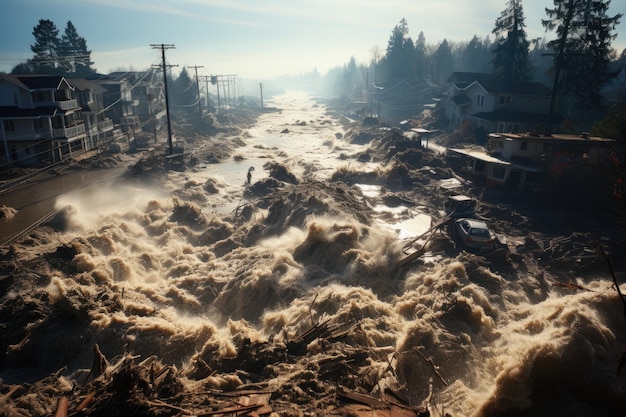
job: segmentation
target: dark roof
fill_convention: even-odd
[[[512,112],[506,109],[499,109],[492,112],[482,112],[474,114],[471,117],[492,122],[527,123],[548,124],[549,115],[545,113],[536,113]],[[559,114],[554,114],[553,117],[552,123],[562,123],[562,116]]]
[[[96,82],[88,80],[84,78],[67,78],[68,83],[76,88],[80,91],[88,91],[90,90],[96,92],[103,93],[107,91]]]
[[[32,118],[45,117],[50,117],[54,116],[59,109],[57,106],[45,106],[39,107],[32,109],[23,109],[16,106],[0,106],[0,118],[5,119]]]
[[[541,83],[535,82],[525,82],[517,83],[498,80],[484,80],[475,82],[479,84],[488,92],[492,94],[510,94],[532,96],[551,96],[551,89]]]
[[[2,78],[22,88],[30,90],[53,89],[59,89],[62,83],[69,85],[63,76],[41,75],[2,75]]]
[[[470,83],[475,81],[484,80],[488,80],[493,78],[492,74],[485,73],[467,72],[453,72],[451,76],[447,80],[448,83]]]
[[[472,100],[465,94],[459,94],[455,96],[452,99],[453,104],[460,106],[467,105],[472,103]]]

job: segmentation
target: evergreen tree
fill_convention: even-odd
[[[461,48],[459,60],[459,68],[464,71],[473,72],[484,72],[488,70],[490,57],[489,47],[489,43],[488,39],[484,42],[475,34],[471,41],[463,48]]]
[[[422,76],[428,74],[427,48],[424,34],[421,30],[420,32],[414,46],[414,63],[415,72],[417,76]]]
[[[189,75],[186,67],[183,67],[179,75],[173,83],[167,84],[172,86],[172,94],[173,98],[172,103],[173,105],[171,109],[175,113],[181,113],[186,116],[190,116],[197,112],[197,96],[196,85]]]
[[[394,28],[390,37],[385,57],[387,68],[387,74],[389,79],[397,78],[410,79],[414,73],[413,68],[414,46],[413,42],[408,33],[409,32],[408,25],[404,17]]]
[[[436,82],[442,82],[449,78],[454,70],[454,62],[451,48],[446,38],[444,39],[434,53],[432,62],[433,66],[433,74]]]
[[[610,0],[554,0],[554,8],[550,9],[546,8],[546,13],[549,19],[542,21],[543,26],[548,30],[556,30],[557,39],[551,41],[547,44],[555,53],[555,70],[554,93],[566,91],[571,91],[577,98],[580,105],[583,109],[589,109],[600,105],[602,87],[608,83],[616,74],[609,70],[611,51],[611,41],[618,35],[614,32],[622,15],[607,16]]]
[[[51,20],[41,19],[33,30],[32,34],[35,38],[35,44],[31,46],[31,50],[34,54],[32,62],[35,67],[35,71],[47,74],[52,74],[57,72],[57,64],[60,41],[58,36],[59,31]]]
[[[69,22],[68,20],[64,35],[62,37],[59,48],[60,64],[68,73],[73,73],[80,76],[86,75],[92,71],[91,66],[93,63],[90,59],[91,51],[87,49],[85,38],[79,36],[76,29],[70,20]]]
[[[493,69],[495,76],[499,79],[511,82],[524,82],[529,81],[531,70],[529,63],[529,43],[526,37],[525,26],[525,20],[522,7],[521,0],[508,0],[507,7],[496,20],[492,33],[496,35],[495,46],[493,50]]]

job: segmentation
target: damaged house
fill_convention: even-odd
[[[461,72],[455,72],[448,80],[449,86],[444,103],[444,110],[449,129],[453,130],[458,128],[467,121],[471,122],[481,132],[515,133],[531,131],[535,126],[548,124],[548,119],[551,97],[551,89],[543,84],[535,82],[512,83],[494,79],[490,74]],[[557,114],[552,122],[559,123],[561,118]]]
[[[53,163],[71,156],[73,152],[82,152],[90,148],[81,107],[74,95],[74,87],[62,76],[28,75],[0,75],[0,139],[2,143],[0,155],[4,164],[12,164],[33,165],[46,161]]]
[[[615,150],[616,140],[591,136],[587,134],[577,135],[555,134],[549,135],[542,135],[534,133],[491,133],[484,149],[472,149],[448,148],[448,156],[461,159],[473,177],[488,186],[501,186],[516,190],[532,190],[540,186],[545,179],[546,172],[568,166],[595,165],[603,166],[609,163],[611,154]]]

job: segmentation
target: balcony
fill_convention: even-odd
[[[85,124],[80,124],[75,126],[63,128],[53,129],[53,138],[67,138],[69,139],[80,135],[85,133]]]
[[[78,107],[77,101],[76,99],[72,99],[70,100],[58,101],[56,102],[60,109],[65,111],[66,110],[74,109],[74,108]]]
[[[105,120],[105,121],[98,123],[98,128],[100,132],[103,132],[108,131],[113,129],[114,125],[112,120],[110,119]]]

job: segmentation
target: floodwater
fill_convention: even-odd
[[[397,379],[415,404],[426,401],[433,415],[471,416],[570,415],[617,415],[614,410],[624,410],[626,394],[624,379],[615,373],[617,361],[626,344],[626,332],[619,300],[609,280],[583,276],[585,291],[562,290],[552,287],[548,275],[530,268],[503,273],[481,256],[439,257],[398,274],[396,266],[403,240],[420,235],[434,222],[421,207],[386,206],[377,199],[385,191],[375,184],[359,183],[350,190],[367,209],[352,209],[338,197],[347,193],[325,194],[331,174],[341,169],[372,171],[383,168],[340,155],[355,155],[363,147],[342,141],[343,127],[305,93],[288,93],[267,103],[283,111],[265,114],[243,137],[245,145],[237,148],[231,160],[218,164],[202,163],[186,172],[170,172],[159,188],[116,182],[66,194],[56,202],[57,208],[66,209],[67,228],[40,239],[32,239],[14,251],[19,258],[37,257],[55,242],[63,242],[77,251],[70,263],[75,273],[70,277],[60,268],[49,271],[52,277],[47,287],[35,289],[50,303],[79,294],[102,306],[89,311],[89,323],[73,329],[48,329],[37,323],[31,323],[29,345],[45,347],[37,359],[44,370],[52,371],[69,363],[69,369],[90,364],[90,346],[97,342],[105,356],[120,355],[128,347],[143,357],[154,355],[184,371],[194,359],[231,353],[240,334],[254,341],[282,338],[306,330],[313,317],[339,322],[358,322],[359,333],[350,340],[377,352],[370,367],[380,373],[380,390],[389,379]],[[246,194],[246,174],[252,166],[252,184],[267,177],[266,162],[280,162],[299,179],[307,178],[321,183],[310,195],[295,188],[284,204],[275,204],[244,221],[233,214],[253,197]],[[121,293],[119,308],[106,308],[104,287]],[[25,370],[9,369],[0,376],[8,383],[24,378]],[[267,225],[265,234],[255,236],[255,224]],[[209,193],[206,183],[215,185]],[[373,220],[367,223],[366,210]]]

